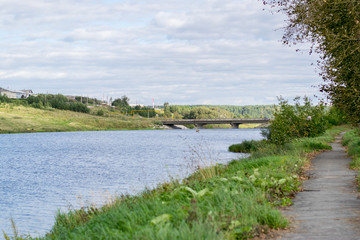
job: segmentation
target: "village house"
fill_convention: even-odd
[[[27,98],[34,93],[33,92],[32,90],[23,90],[17,91],[9,90],[2,88],[0,88],[0,95],[4,95],[8,97],[8,98],[17,99]]]

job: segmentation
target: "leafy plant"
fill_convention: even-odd
[[[250,141],[246,140],[239,144],[234,144],[230,146],[228,150],[231,152],[245,153],[249,153],[254,152],[258,150],[265,144],[263,141],[259,141],[251,140]]]
[[[325,132],[327,124],[325,117],[324,106],[322,105],[312,106],[310,99],[304,96],[304,103],[305,104],[301,105],[299,96],[294,99],[295,103],[294,105],[290,105],[287,101],[281,98],[279,100],[279,108],[274,114],[275,117],[271,124],[269,128],[269,132],[264,135],[274,144],[282,145],[291,140],[295,138],[306,137],[314,137],[319,135]]]

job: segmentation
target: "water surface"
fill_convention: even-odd
[[[116,194],[135,194],[142,191],[146,187],[153,187],[157,184],[168,180],[172,177],[177,178],[182,178],[191,173],[193,166],[197,164],[198,156],[206,162],[216,162],[225,163],[232,159],[242,157],[227,151],[229,145],[252,139],[261,139],[260,131],[256,129],[220,129],[216,130],[201,130],[197,132],[193,130],[139,131],[74,132],[18,134],[0,135],[0,229],[10,234],[11,230],[10,218],[13,218],[21,234],[42,235],[50,230],[54,222],[54,217],[59,208],[63,210],[78,208],[92,204],[102,204]]]

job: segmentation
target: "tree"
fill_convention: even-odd
[[[226,118],[233,118],[234,116],[233,114],[223,109],[221,109],[217,107],[195,107],[188,112],[184,114],[184,119],[207,119]]]
[[[164,113],[165,117],[170,117],[171,115],[169,104],[170,103],[166,102],[164,104]]]
[[[118,107],[117,108],[121,110],[119,111],[126,112],[130,108],[129,103],[130,99],[126,96],[125,95],[120,98],[115,99],[112,103],[112,106]]]
[[[328,97],[333,103],[338,108],[346,113],[348,119],[355,124],[360,124],[360,1],[354,0],[264,0],[264,4],[268,4],[278,7],[279,11],[285,13],[288,17],[288,22],[283,39],[284,44],[296,44],[302,42],[310,42],[312,45],[310,52],[314,51],[321,55],[318,63],[324,83],[320,88],[321,91],[328,93]]]

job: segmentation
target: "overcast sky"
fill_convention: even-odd
[[[317,88],[311,87],[322,82],[311,63],[317,60],[306,52],[296,52],[294,47],[283,46],[280,42],[285,18],[281,15],[263,11],[263,5],[256,0],[27,0],[0,0],[0,87],[16,90],[23,89],[31,89],[36,93],[61,93],[67,95],[80,95],[101,98],[105,96],[116,98],[127,95],[133,103],[152,104],[152,98],[158,104],[222,104],[240,105],[271,104],[277,103],[276,97],[281,95],[289,99],[298,96],[319,94]],[[306,46],[295,46],[302,48],[306,51]]]

